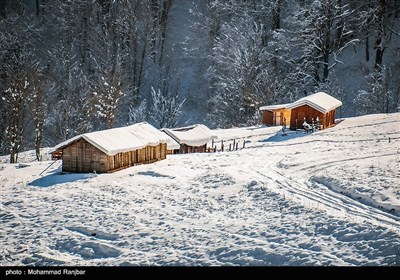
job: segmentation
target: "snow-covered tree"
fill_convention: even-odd
[[[371,47],[370,40],[373,39],[373,49],[375,53],[373,64],[373,68],[365,78],[367,82],[368,88],[364,90],[359,90],[356,100],[362,105],[358,113],[364,114],[369,113],[384,113],[395,112],[399,101],[400,93],[397,76],[400,75],[399,66],[399,50],[395,48],[392,54],[393,61],[384,62],[384,56],[393,36],[400,37],[400,33],[396,31],[396,20],[400,11],[400,5],[399,1],[380,0],[382,1],[366,1],[360,8],[358,12],[358,21],[362,34],[362,38],[365,43],[365,60],[369,62],[371,55]]]
[[[290,51],[283,54],[284,60],[288,62],[291,66],[289,78],[295,91],[301,92],[314,91],[321,83],[325,83],[329,77],[329,73],[338,63],[342,63],[338,58],[345,48],[359,41],[355,36],[351,22],[354,11],[347,5],[343,4],[341,0],[312,0],[301,3],[296,3],[296,8],[294,13],[286,19],[288,27],[285,33],[286,36],[284,48]]]
[[[26,100],[28,89],[29,84],[27,80],[22,77],[18,80],[14,79],[9,85],[9,86],[4,92],[2,99],[4,103],[8,106],[9,110],[6,121],[7,125],[5,131],[5,136],[8,141],[9,145],[10,159],[10,163],[16,163],[18,160],[18,154],[21,144],[23,136],[25,111]]]
[[[27,99],[27,108],[30,115],[32,119],[34,128],[34,135],[35,137],[34,142],[36,157],[38,161],[42,160],[41,150],[43,138],[43,130],[45,121],[47,114],[46,101],[48,97],[46,93],[49,85],[48,81],[44,75],[44,70],[40,68],[39,61],[36,60],[31,62],[27,67],[29,68],[28,77],[31,85],[29,88]]]
[[[359,5],[357,13],[358,24],[361,32],[360,36],[365,43],[365,57],[368,62],[370,58],[371,46],[375,52],[375,56],[374,67],[377,68],[382,66],[384,53],[393,36],[400,36],[400,33],[396,29],[396,22],[400,9],[400,3],[397,1],[384,0],[374,1],[369,0]],[[374,40],[372,45],[370,43],[370,39]]]
[[[153,105],[151,112],[151,118],[155,121],[157,126],[160,128],[166,127],[171,128],[176,127],[178,122],[178,118],[182,112],[182,107],[185,101],[185,99],[181,101],[179,99],[179,95],[177,91],[171,91],[167,89],[163,91],[159,89],[157,91],[151,86],[151,93]]]
[[[22,3],[4,3],[4,13],[0,19],[0,44],[1,42],[0,59],[1,66],[0,75],[0,88],[1,92],[0,109],[2,119],[0,121],[2,124],[0,126],[2,135],[0,139],[3,144],[1,144],[3,150],[10,153],[10,163],[17,162],[19,149],[20,150],[26,127],[26,107],[30,82],[29,73],[30,75],[29,62],[34,58],[36,51],[35,44],[35,40],[40,32],[40,28],[36,25],[36,21],[30,14],[26,12]]]
[[[116,32],[118,35],[118,41],[120,41],[118,54],[122,57],[121,61],[122,75],[121,80],[126,83],[125,89],[127,100],[126,104],[134,106],[138,105],[140,102],[139,98],[144,79],[145,62],[150,55],[151,49],[150,45],[151,35],[152,21],[149,15],[150,11],[150,1],[133,0],[121,0],[114,3],[119,5],[117,16],[115,20],[116,28]]]
[[[212,111],[210,116],[213,121],[222,126],[236,125],[236,126],[249,124],[253,123],[260,96],[266,69],[263,65],[263,50],[260,33],[262,32],[260,27],[250,20],[242,19],[242,22],[235,21],[236,28],[229,24],[227,24],[221,27],[224,36],[218,40],[213,51],[215,65],[210,70],[210,74],[214,80],[214,93],[211,99],[211,105]]]
[[[358,114],[377,113],[388,113],[393,101],[391,92],[388,88],[388,83],[385,69],[374,69],[371,74],[367,77],[368,85],[368,90],[359,90],[358,94],[355,100],[359,105],[358,110]]]
[[[120,101],[124,94],[121,89],[121,83],[115,79],[108,81],[102,76],[100,81],[96,90],[93,94],[95,95],[96,103],[95,107],[97,116],[104,120],[105,126],[107,128],[114,128],[116,114]]]
[[[137,106],[135,106],[131,104],[129,107],[129,117],[127,125],[128,124],[132,124],[145,121],[148,119],[148,109],[146,100],[144,100]]]
[[[212,63],[209,73],[209,77],[212,82],[212,93],[209,99],[210,110],[209,118],[213,125],[222,127],[251,125],[259,122],[259,115],[258,108],[260,104],[269,104],[284,99],[283,91],[285,87],[280,78],[274,51],[269,46],[268,34],[275,25],[279,27],[279,10],[283,1],[263,1],[253,4],[245,2],[234,7],[230,1],[212,1],[211,6],[214,15],[219,15],[218,19],[209,22],[217,22],[218,29],[210,57]],[[274,4],[275,9],[269,9],[267,4]],[[276,98],[281,94],[282,98]]]

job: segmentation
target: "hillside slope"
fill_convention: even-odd
[[[365,116],[345,119],[332,128],[311,134],[293,133],[283,137],[278,127],[268,128],[258,127],[216,131],[228,146],[232,137],[246,142],[246,147],[237,151],[202,154],[173,155],[154,164],[137,166],[111,174],[60,174],[60,162],[39,176],[51,162],[30,162],[25,168],[18,168],[14,165],[0,164],[1,208],[0,265],[400,265],[400,113]]]

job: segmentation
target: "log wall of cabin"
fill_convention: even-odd
[[[289,109],[275,109],[277,110],[270,111],[264,110],[263,112],[263,116],[262,123],[266,125],[275,126],[286,124],[286,126],[290,126],[291,114],[291,110]]]
[[[290,126],[291,116],[292,110],[290,109],[282,109],[283,117],[284,117],[286,121],[285,125],[289,127]]]
[[[180,154],[191,153],[202,153],[207,152],[207,144],[200,146],[190,146],[186,144],[181,144],[180,147],[179,152]]]
[[[271,111],[264,110],[263,113],[262,124],[269,125],[273,126],[274,125],[273,120],[273,112]]]
[[[107,157],[104,153],[88,142],[84,139],[80,139],[72,143],[64,148],[62,152],[62,160],[63,158],[62,171],[65,172],[73,172],[80,173],[82,172],[87,173],[95,171],[99,173],[106,172],[108,171],[107,161]]]
[[[63,159],[63,165],[62,170],[63,172],[84,173],[90,173],[95,172],[99,173],[112,172],[117,170],[135,165],[146,163],[151,163],[166,158],[166,152],[167,145],[163,143],[156,146],[148,146],[141,149],[119,153],[112,156],[107,155],[85,140],[81,139],[64,148],[62,153]]]
[[[325,119],[324,128],[330,127],[331,126],[335,124],[336,112],[336,110],[333,110],[325,114],[326,115]]]
[[[317,116],[319,118],[319,122],[323,125],[323,129],[331,126],[335,124],[335,111],[337,110],[333,110],[324,114],[307,105],[303,105],[303,106],[298,107],[291,110],[291,115],[290,128],[293,129],[301,128],[305,118],[307,123],[311,124],[312,120],[316,120]]]
[[[120,153],[111,156],[107,156],[109,171],[110,172],[136,165],[150,163],[158,161],[166,158],[167,150],[166,151],[167,145],[163,143],[156,146],[148,146],[141,149],[125,152]]]

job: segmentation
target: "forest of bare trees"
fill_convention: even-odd
[[[41,160],[41,148],[52,146],[80,133],[121,126],[140,121],[147,121],[159,127],[174,126],[194,121],[201,121],[215,127],[227,127],[259,124],[258,106],[290,101],[318,90],[325,90],[344,101],[343,108],[357,102],[357,114],[396,112],[400,106],[400,49],[396,43],[400,42],[400,2],[395,0],[300,0],[296,1],[278,0],[254,0],[250,1],[228,0],[79,0],[71,1],[51,0],[0,0],[0,155],[10,154],[10,163],[17,162],[19,151],[35,148],[37,160]],[[338,77],[346,66],[344,58],[350,50],[357,53],[356,59],[362,64],[362,76],[357,78],[362,87],[349,90]],[[183,66],[177,62],[177,54],[187,60],[186,65],[200,65],[190,79],[185,78]],[[185,112],[199,111],[205,118],[194,120],[185,119]],[[177,35],[182,26],[191,31],[183,38]],[[188,85],[203,85],[197,90],[187,90]]]

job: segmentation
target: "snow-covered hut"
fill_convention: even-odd
[[[182,153],[207,152],[207,143],[213,139],[217,139],[217,137],[209,128],[202,124],[198,124],[189,126],[186,127],[169,129],[165,128],[161,129],[180,145],[179,148],[174,150],[174,153]]]
[[[266,125],[273,126],[277,126],[284,125],[289,126],[290,122],[291,110],[287,109],[288,104],[281,104],[277,105],[273,105],[263,106],[258,109],[263,112],[262,113],[262,123]]]
[[[293,129],[301,128],[303,125],[305,119],[307,123],[312,123],[313,119],[314,121],[318,118],[322,129],[329,127],[335,124],[335,117],[336,109],[342,105],[342,102],[326,93],[322,92],[317,92],[317,93],[304,97],[290,104],[286,108],[291,110],[290,128]]]
[[[78,135],[55,146],[51,152],[54,158],[62,158],[62,172],[95,172],[100,173],[111,172],[131,166],[139,164],[155,162],[166,158],[168,136],[146,122],[142,122],[125,127],[115,128]]]

